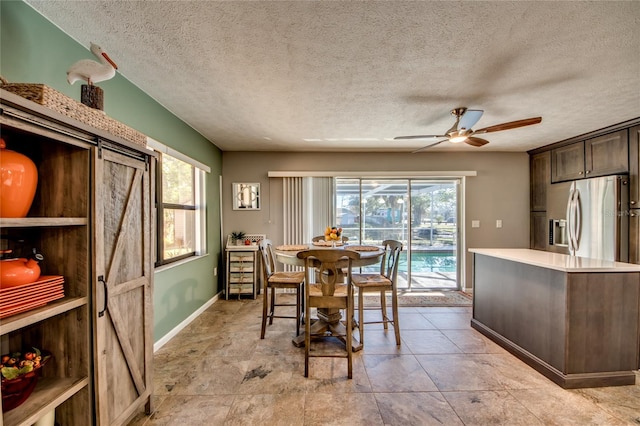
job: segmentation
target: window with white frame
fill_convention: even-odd
[[[205,173],[209,171],[207,167],[157,142],[150,145],[160,153],[156,170],[157,176],[156,202],[157,210],[157,237],[156,266],[161,266],[190,257],[206,254],[206,205],[204,185],[205,179]]]

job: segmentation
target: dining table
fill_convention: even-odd
[[[287,265],[305,267],[305,260],[297,257],[299,252],[305,250],[331,249],[354,250],[360,254],[360,258],[352,261],[352,269],[376,264],[380,262],[383,255],[385,253],[383,249],[377,246],[369,245],[350,245],[342,243],[335,244],[321,241],[306,244],[294,245],[284,245],[276,246],[274,251],[277,261]],[[341,321],[342,317],[339,309],[331,308],[317,308],[317,318],[311,319],[311,334],[321,334],[328,331],[336,335],[345,335],[344,330],[344,325]],[[297,347],[304,347],[305,338],[304,331],[298,335],[294,337],[292,343]],[[362,350],[363,346],[354,335],[351,342],[353,351],[357,351]],[[347,266],[346,259],[343,267]]]

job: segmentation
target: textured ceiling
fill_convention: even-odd
[[[412,151],[430,143],[424,140],[394,141],[393,136],[417,134],[441,134],[453,125],[452,108],[462,106],[486,111],[475,128],[542,115],[542,124],[483,135],[491,143],[479,149],[463,144],[443,143],[423,153],[446,150],[523,151],[640,116],[640,2],[547,2],[293,1],[26,1],[85,47],[95,41],[118,63],[119,72],[223,150],[308,151],[329,150]]]

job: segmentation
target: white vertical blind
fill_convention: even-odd
[[[308,235],[308,242],[313,237],[319,235],[323,235],[324,231],[327,226],[336,225],[333,223],[334,209],[334,198],[333,178],[327,177],[315,177],[309,178],[311,181],[311,191],[307,193],[312,194],[312,202],[313,208],[311,214],[306,216],[311,218],[311,222],[309,228],[310,235]]]
[[[283,223],[284,233],[283,240],[284,244],[299,244],[304,242],[304,196],[303,177],[285,177],[283,180]]]
[[[333,178],[321,177],[283,177],[283,223],[284,233],[283,240],[284,244],[299,244],[311,241],[314,236],[323,234],[325,227],[332,225],[334,204]]]

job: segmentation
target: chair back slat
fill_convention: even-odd
[[[334,294],[336,284],[341,284],[336,281],[342,273],[343,265],[338,264],[347,261],[347,282],[350,287],[351,281],[352,261],[360,258],[360,253],[351,250],[333,249],[323,249],[321,250],[306,250],[298,252],[297,257],[305,260],[305,280],[307,285],[317,279],[321,285],[323,295],[330,296]]]
[[[401,241],[391,240],[385,240],[383,243],[385,253],[381,261],[381,265],[380,274],[386,277],[395,285],[397,278],[400,254],[403,248]]]
[[[274,254],[271,240],[267,239],[263,239],[258,243],[258,247],[261,254],[262,260],[261,264],[262,264],[263,275],[266,281],[275,271],[275,258]]]

